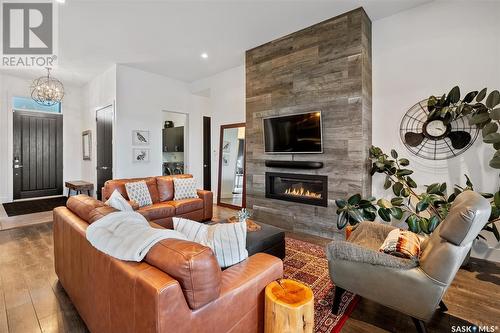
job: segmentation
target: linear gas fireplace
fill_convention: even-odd
[[[328,177],[319,175],[311,175],[287,173],[282,173],[266,172],[266,197],[276,199],[326,207],[328,206],[327,196],[328,194]]]

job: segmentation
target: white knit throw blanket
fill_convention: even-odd
[[[182,233],[173,230],[152,228],[144,217],[140,214],[136,212],[115,212],[105,216],[92,224],[87,228],[86,235],[87,240],[97,249],[109,255],[118,259],[138,262],[142,260],[153,246],[158,242],[164,239],[171,238],[185,240],[186,238]]]

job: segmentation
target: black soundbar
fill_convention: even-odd
[[[305,161],[293,161],[271,160],[266,160],[265,162],[265,166],[268,167],[284,168],[297,169],[319,169],[323,167],[323,162]]]

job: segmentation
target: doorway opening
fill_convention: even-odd
[[[114,111],[113,105],[109,105],[96,111],[96,150],[97,156],[96,160],[97,164],[96,170],[97,174],[97,187],[96,191],[97,197],[100,201],[102,198],[102,188],[107,180],[111,180],[113,177],[113,133]]]
[[[162,175],[173,175],[186,173],[187,167],[187,147],[188,115],[180,112],[162,111]]]

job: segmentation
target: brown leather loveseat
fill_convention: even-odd
[[[141,181],[145,181],[149,190],[153,204],[149,206],[138,208],[138,212],[145,216],[148,220],[167,228],[172,228],[172,217],[183,217],[197,221],[206,221],[211,220],[213,207],[213,195],[211,191],[197,190],[198,198],[194,198],[179,200],[174,200],[174,178],[192,178],[191,174],[181,174],[183,175],[164,176],[143,178],[119,179],[106,181],[102,190],[102,195],[103,201],[107,200],[116,189],[125,199],[129,200],[125,187],[126,183]]]
[[[61,283],[90,331],[94,333],[129,333],[168,332],[176,333],[191,332],[262,332],[264,323],[264,288],[272,281],[282,277],[283,267],[281,260],[268,254],[258,253],[222,272],[211,249],[193,242],[171,239],[162,240],[152,248],[141,263],[118,260],[97,250],[87,241],[85,233],[88,226],[114,210],[96,199],[83,195],[70,197],[66,207],[59,207],[54,210],[54,237],[55,269]],[[153,227],[163,228],[159,225],[150,222]]]

